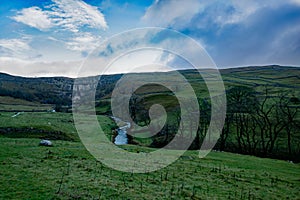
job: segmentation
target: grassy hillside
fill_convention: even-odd
[[[247,86],[252,87],[259,91],[263,90],[265,85],[269,86],[272,92],[281,91],[291,91],[295,92],[295,95],[298,96],[300,95],[300,69],[293,67],[269,66],[264,66],[260,67],[252,67],[234,68],[221,70],[222,78],[226,85],[239,85],[241,84]]]
[[[38,139],[18,139],[0,138],[0,199],[7,199],[295,199],[299,198],[300,176],[300,165],[278,160],[264,159],[248,156],[219,152],[211,152],[205,159],[198,159],[198,151],[188,151],[181,158],[171,165],[159,171],[143,174],[135,174],[118,172],[104,166],[93,158],[79,142],[55,141],[53,147],[38,147]],[[141,147],[127,145],[123,147],[133,151],[148,151]]]
[[[46,112],[19,112],[17,116],[15,112],[5,112],[0,112],[0,137],[17,138],[35,138],[56,140],[75,141],[79,141],[78,135],[74,125],[72,113]],[[99,114],[98,118],[101,125],[108,137],[111,137],[111,129],[116,127],[116,126],[113,120],[105,116],[100,116]]]
[[[30,101],[37,101],[41,103],[50,104],[67,104],[68,100],[70,102],[72,90],[73,79],[61,77],[43,78],[28,78],[13,76],[6,74],[0,73],[0,96],[10,96],[16,98],[24,99]]]
[[[29,101],[39,102],[43,104],[53,104],[70,106],[72,102],[71,99],[73,91],[73,87],[74,79],[65,77],[58,77],[36,78],[29,78],[7,75],[9,74],[0,73],[0,96],[8,96]],[[110,93],[115,83],[122,75],[109,75],[107,76],[102,76],[102,78],[98,85],[99,85],[96,96],[99,98],[104,96]]]
[[[54,106],[49,104],[42,104],[38,102],[34,102],[25,100],[23,99],[15,98],[8,96],[0,96],[0,111],[48,111],[52,110]]]
[[[10,117],[15,113],[5,112],[0,115],[1,123],[0,130],[11,128],[7,132],[0,134],[0,199],[124,199],[217,199],[296,199],[300,194],[298,189],[300,185],[300,165],[284,161],[258,158],[249,156],[213,151],[204,159],[198,159],[198,151],[188,151],[178,160],[170,166],[155,172],[139,174],[124,173],[110,169],[94,159],[78,140],[72,121],[72,115],[68,113],[22,113],[16,117]],[[34,138],[47,138],[51,132],[58,133],[54,131],[58,131],[71,138],[52,138],[54,147],[45,147],[37,146],[40,140]],[[97,116],[106,134],[110,135],[111,128],[116,125],[106,116]],[[121,147],[129,151],[138,152],[146,152],[156,150],[150,148],[133,145],[125,145]],[[32,129],[44,130],[42,136],[32,131]],[[16,130],[26,130],[21,133]],[[65,141],[70,139],[75,141]]]
[[[13,138],[39,138],[43,139],[66,140],[79,140],[73,123],[72,115],[67,113],[62,113],[40,112],[22,112],[17,115],[13,112],[2,112],[0,115],[0,135],[3,136]]]
[[[74,79],[62,77],[38,78],[28,78],[13,76],[6,74],[0,73],[0,96],[8,96],[31,101],[37,101],[41,103],[70,105]],[[253,66],[251,67],[245,67],[225,69],[219,69],[226,87],[237,85],[249,86],[261,92],[266,85],[272,88],[271,92],[282,91],[293,91],[297,97],[300,95],[299,89],[300,87],[300,68],[294,67],[270,66],[257,67]],[[98,84],[96,96],[98,100],[102,98],[109,97],[116,83],[122,76],[122,73],[115,75],[110,75],[102,76]],[[207,96],[207,90],[204,82],[199,73],[194,70],[181,70],[180,73],[185,76],[191,85],[192,85],[199,96]],[[139,77],[142,82],[144,76],[157,79],[159,74],[166,74],[169,82],[174,72],[169,72],[167,73],[147,73],[133,74],[133,76]],[[151,88],[154,90],[149,90],[148,93],[152,91],[157,92],[161,90],[157,88]],[[172,81],[176,82],[176,78]],[[179,89],[184,89],[184,87]]]

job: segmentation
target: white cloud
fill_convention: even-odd
[[[16,21],[49,33],[51,32],[51,36],[49,40],[63,46],[64,49],[79,52],[88,52],[94,49],[99,42],[101,37],[96,34],[92,34],[91,29],[104,30],[108,28],[104,15],[99,11],[97,7],[88,4],[81,0],[52,0],[53,3],[47,6],[41,7],[35,7],[25,8],[18,12],[16,16],[11,18]],[[24,50],[23,54],[27,54]],[[27,46],[28,50],[31,47]],[[62,34],[57,32],[64,32]]]
[[[45,62],[38,62],[21,59],[6,57],[0,57],[0,72],[8,73],[12,75],[31,77],[36,77],[34,76],[40,77],[63,76],[72,77],[76,77],[77,75],[77,71],[81,65],[81,61],[67,61]]]
[[[290,2],[299,6],[300,6],[300,0],[290,0]]]
[[[142,18],[142,20],[148,24],[150,24],[153,26],[160,26],[164,27],[171,26],[175,28],[180,28],[186,26],[187,23],[192,19],[194,15],[202,11],[203,10],[203,6],[201,2],[197,0],[182,1],[180,0],[162,1],[156,0],[153,5],[150,6],[147,10],[145,14]]]
[[[127,54],[123,55],[119,57],[106,69],[105,73],[111,74],[116,73],[122,73],[135,72],[139,71],[140,72],[151,71],[156,70],[158,66],[162,70],[163,66],[167,64],[164,60],[165,63],[161,63],[161,59],[162,57],[163,51],[161,50],[149,49],[142,49],[140,50],[131,52]],[[157,64],[160,63],[162,65],[154,65]]]
[[[26,8],[19,11],[17,15],[11,18],[18,22],[20,22],[27,25],[38,29],[44,31],[42,30],[46,30],[52,27],[53,25],[48,15],[38,7],[29,7],[31,8]]]
[[[98,46],[99,43],[101,38],[100,36],[96,36],[90,33],[86,32],[82,33],[81,33],[77,36],[73,38],[69,41],[65,42],[66,48],[70,50],[83,52],[89,52]]]
[[[3,56],[21,58],[31,58],[36,57],[38,56],[36,52],[30,47],[29,43],[31,42],[31,38],[27,37],[23,37],[25,38],[17,39],[0,39],[0,54]]]
[[[80,27],[87,26],[91,28],[104,29],[108,28],[104,15],[95,7],[88,4],[80,0],[51,0],[55,3],[50,6],[49,5],[50,11],[47,11],[48,15],[51,16],[52,20],[55,25],[63,28],[73,32],[79,32]]]
[[[156,0],[147,10],[144,16],[142,17],[142,21],[148,25],[155,26],[169,27],[177,29],[191,28],[191,25],[200,28],[204,28],[213,23],[222,26],[228,24],[238,23],[244,18],[256,10],[256,3],[252,1],[250,3],[242,1],[242,2],[233,0],[231,1],[205,1],[191,0],[187,1],[173,0],[168,0],[164,1],[160,0]],[[193,21],[196,17],[197,24]],[[232,11],[228,12],[229,8]]]
[[[16,14],[12,19],[43,31],[47,30],[53,27],[59,28],[63,30],[67,30],[75,33],[80,31],[80,28],[87,26],[87,27],[99,29],[104,29],[108,28],[104,15],[94,6],[92,6],[80,0],[52,0],[53,4],[42,9],[38,7],[32,7],[23,9]]]
[[[160,0],[156,0],[147,10],[145,14],[142,18],[142,21],[148,25],[152,26],[156,26],[169,27],[176,29],[193,28],[192,26],[196,26],[198,28],[207,28],[209,25],[214,24],[222,27],[228,24],[236,24],[241,23],[251,15],[255,13],[258,10],[267,7],[273,8],[292,2],[300,5],[300,0],[289,0],[289,2],[273,0],[263,1],[258,0],[244,1],[236,0],[206,1],[190,0],[186,1],[176,0],[168,0],[164,1]],[[196,21],[192,21],[196,19]]]
[[[237,24],[242,22],[249,16],[257,11],[262,5],[255,1],[249,1],[231,0],[223,4],[222,6],[218,7],[216,5],[216,10],[211,9],[207,9],[209,13],[211,16],[211,20],[215,23],[222,27],[228,24]]]
[[[0,46],[2,47],[10,50],[16,52],[29,50],[30,48],[28,44],[24,40],[18,39],[0,39]]]

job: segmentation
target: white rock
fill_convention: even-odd
[[[53,146],[51,141],[47,140],[41,140],[39,144],[41,146]]]

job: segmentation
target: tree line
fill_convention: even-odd
[[[224,151],[266,157],[277,158],[299,162],[300,148],[300,118],[299,114],[300,106],[300,100],[296,97],[288,93],[282,92],[271,92],[269,87],[265,87],[263,91],[258,92],[251,88],[243,86],[234,86],[226,91],[227,103],[227,108],[225,122],[214,149],[220,151]],[[166,109],[168,115],[167,122],[160,132],[152,137],[152,147],[162,147],[167,144],[174,138],[175,134],[181,134],[183,141],[191,136],[195,138],[189,149],[199,149],[204,141],[205,136],[208,136],[208,143],[214,139],[215,135],[207,133],[211,122],[211,104],[209,99],[199,99],[200,112],[199,125],[196,133],[192,133],[193,127],[197,125],[192,115],[194,108],[189,108],[189,115],[192,119],[185,122],[181,122],[181,116],[179,104],[170,108]],[[132,95],[130,106],[130,112],[133,118],[139,125],[147,125],[150,121],[147,109],[150,109],[145,106],[145,100],[142,96]]]

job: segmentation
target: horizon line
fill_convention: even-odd
[[[196,70],[205,70],[216,69],[216,68],[212,68],[206,67],[208,68],[204,68],[198,69],[194,68],[178,69],[162,71],[157,71],[131,72],[120,72],[103,74],[99,74],[83,76],[74,77],[70,76],[58,75],[52,75],[46,76],[48,75],[34,76],[30,76],[14,74],[7,72],[1,71],[0,69],[0,74],[5,74],[11,76],[25,78],[67,78],[71,79],[84,78],[100,76],[120,75],[129,74],[138,74],[157,73],[166,73],[176,71]],[[238,66],[217,68],[220,71],[228,70],[233,69],[245,68],[258,67],[277,67],[296,68],[300,68],[300,66],[294,66],[296,65],[291,66],[276,64],[265,64],[263,65],[242,65]]]

